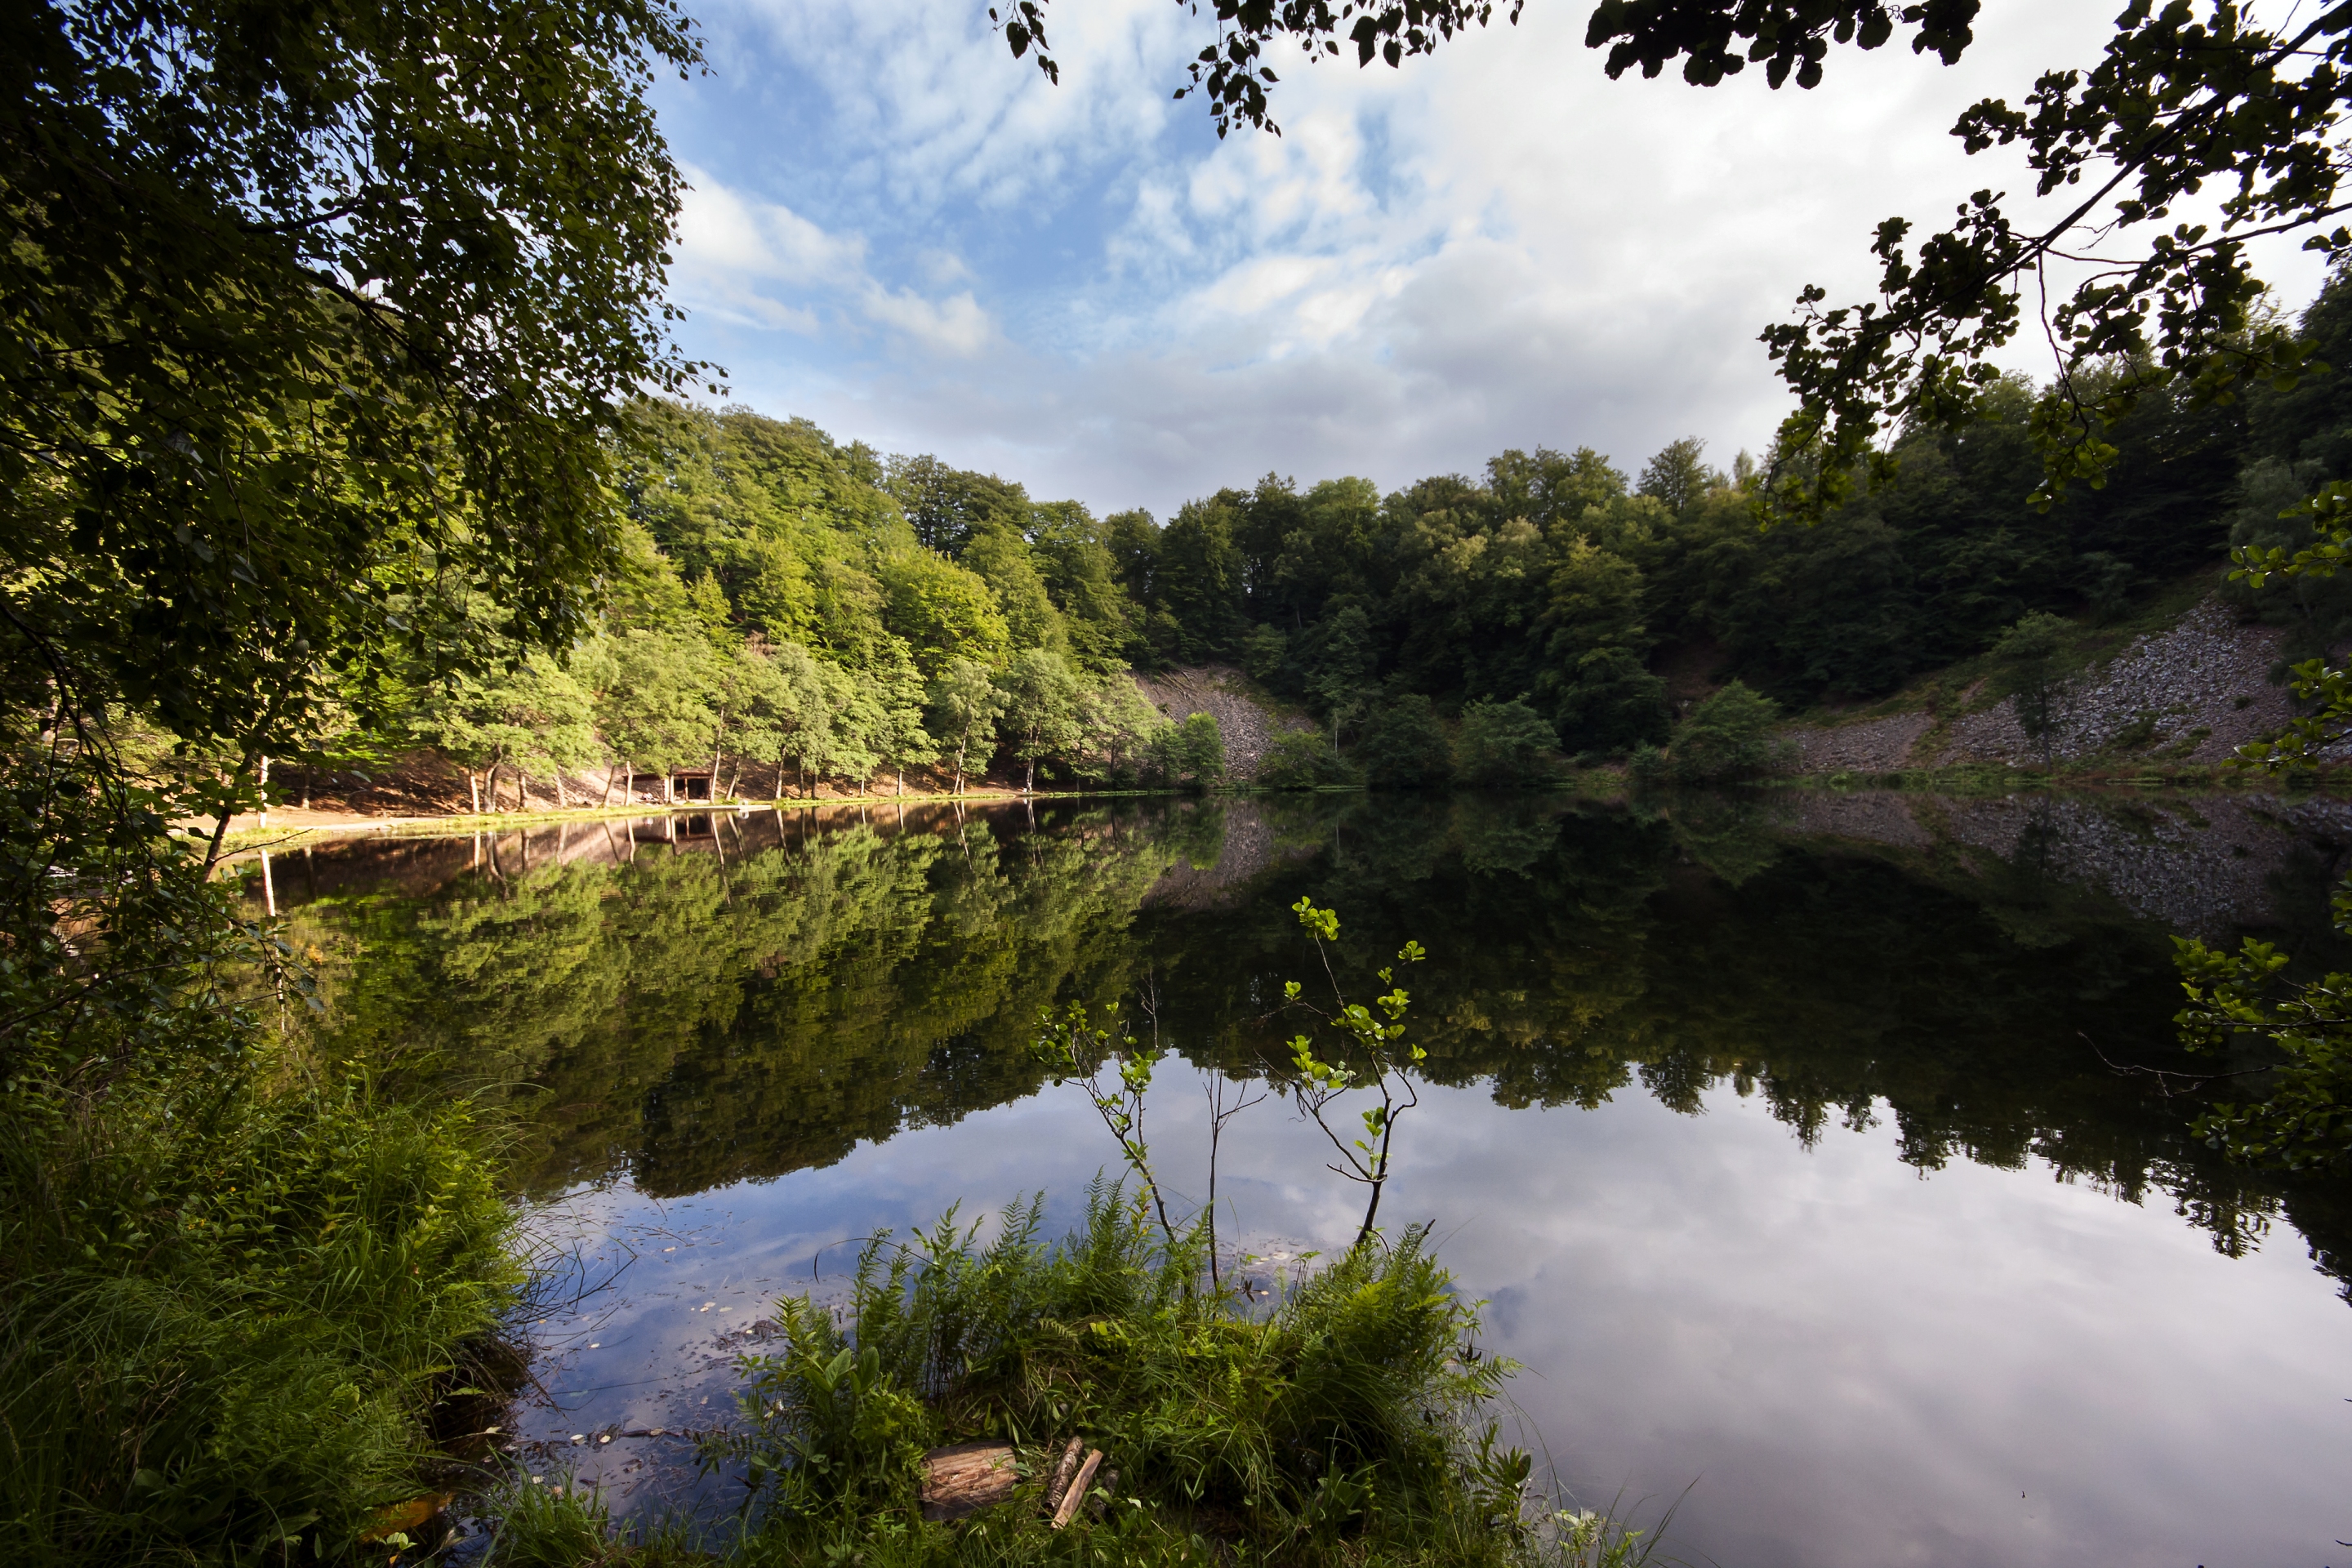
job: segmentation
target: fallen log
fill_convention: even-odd
[[[1044,1501],[1044,1510],[1049,1514],[1057,1511],[1081,1461],[1085,1446],[1080,1438],[1073,1436],[1055,1468],[1049,1483]]]
[[[1020,1480],[1013,1447],[1000,1442],[982,1440],[936,1449],[925,1455],[925,1476],[919,1493],[924,1519],[937,1522],[961,1520],[980,1510],[1010,1500]]]
[[[1067,1525],[1084,1501],[1097,1469],[1104,1457],[1101,1449],[1091,1449],[1063,1498],[1052,1521],[1053,1527],[1058,1530]]]

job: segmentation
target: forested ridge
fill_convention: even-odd
[[[624,562],[594,631],[562,658],[533,651],[506,673],[449,679],[371,666],[349,706],[346,755],[405,741],[435,744],[499,795],[497,776],[618,765],[625,777],[709,765],[721,794],[801,793],[829,780],[851,791],[929,767],[954,788],[996,766],[1019,783],[1075,786],[1214,780],[1223,763],[1213,735],[1171,724],[1138,694],[1127,670],[1227,663],[1322,721],[1276,749],[1267,781],[1432,784],[1471,765],[1454,739],[1465,722],[1518,737],[1484,767],[1489,784],[1551,748],[1592,761],[1666,740],[1675,716],[1665,672],[1680,668],[1703,686],[1739,679],[1790,710],[1883,695],[1921,672],[1979,654],[2029,612],[2110,619],[2151,588],[2217,563],[2231,545],[2290,542],[2284,507],[2352,462],[2352,397],[2331,374],[2293,390],[2206,405],[2154,393],[2114,433],[2121,456],[2110,482],[2036,510],[2031,385],[2013,379],[2000,419],[1905,438],[1895,480],[1811,527],[1758,528],[1751,505],[1758,467],[1743,454],[1718,470],[1696,437],[1673,442],[1633,473],[1589,447],[1504,450],[1476,476],[1434,475],[1384,495],[1360,477],[1301,483],[1276,474],[1186,503],[1171,519],[1032,499],[1021,483],[839,440],[806,422],[647,402],[618,464]],[[2313,651],[2337,637],[2352,603],[2321,581],[2234,594]],[[2352,291],[2339,279],[2306,315],[2303,331],[2315,356],[2351,363]]]

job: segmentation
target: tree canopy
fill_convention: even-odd
[[[691,70],[700,45],[669,0],[519,8],[482,0],[416,0],[361,9],[194,0],[13,6],[0,27],[0,187],[13,241],[0,255],[0,525],[10,684],[58,682],[85,710],[119,692],[188,735],[227,737],[247,750],[317,714],[335,677],[391,639],[445,672],[484,663],[494,645],[560,646],[586,626],[596,583],[618,566],[615,522],[606,500],[624,405],[648,385],[680,392],[702,374],[672,349],[662,280],[683,184],[644,97],[656,69]]]

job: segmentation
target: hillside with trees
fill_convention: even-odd
[[[1501,451],[1475,477],[1438,474],[1384,495],[1369,479],[1265,478],[1185,503],[1171,519],[1032,499],[1021,483],[839,440],[806,422],[646,401],[614,441],[620,561],[595,621],[562,657],[538,648],[457,677],[402,648],[352,667],[313,774],[425,744],[462,769],[480,806],[585,787],[591,799],[661,792],[676,769],[709,769],[714,794],[769,798],[835,790],[964,789],[988,774],[1021,789],[1213,783],[1223,771],[1214,734],[1172,722],[1139,692],[1129,672],[1225,664],[1319,721],[1269,754],[1264,783],[1512,784],[1540,774],[1556,752],[1596,762],[1667,741],[1680,699],[1735,683],[1788,711],[1882,697],[1923,672],[1998,648],[2028,616],[2112,620],[2158,587],[2216,564],[2233,545],[2286,544],[2303,525],[2281,511],[2352,464],[2352,394],[2325,376],[2223,405],[2151,393],[2114,432],[2120,456],[2109,482],[2037,508],[2032,385],[2013,377],[1995,419],[1903,438],[1895,479],[1810,526],[1757,526],[1758,465],[1743,453],[1718,469],[1696,437],[1672,442],[1633,472],[1590,447]],[[2287,626],[2298,655],[2339,639],[2352,603],[2326,578],[2231,590],[2242,610]],[[2326,362],[2352,351],[2352,286],[2338,279],[2302,323],[2306,352]],[[496,639],[495,619],[450,638]]]

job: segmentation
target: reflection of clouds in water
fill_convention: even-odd
[[[2047,1174],[1958,1163],[1927,1180],[1899,1162],[1893,1131],[1831,1131],[1809,1152],[1757,1102],[1717,1089],[1701,1117],[1678,1117],[1636,1092],[1594,1112],[1505,1110],[1481,1091],[1433,1089],[1401,1131],[1400,1177],[1382,1207],[1392,1224],[1432,1219],[1464,1289],[1488,1299],[1490,1346],[1527,1364],[1512,1391],[1581,1500],[1671,1497],[1698,1480],[1676,1523],[1675,1548],[1731,1564],[2092,1563],[2302,1561],[2345,1531],[2340,1481],[2352,1443],[2352,1321],[2289,1237],[2234,1262],[2163,1205],[2137,1206]],[[716,1242],[646,1273],[598,1336],[631,1347],[637,1364],[708,1355],[703,1300],[761,1302],[759,1282],[798,1289],[821,1243],[933,1219],[953,1202],[971,1219],[1043,1187],[1057,1235],[1111,1150],[1075,1092],[1050,1093],[859,1149],[840,1163],[669,1205],[667,1224],[727,1216]],[[1360,1193],[1322,1171],[1317,1134],[1271,1102],[1230,1127],[1219,1186],[1236,1232],[1342,1246],[1360,1210]],[[1155,1091],[1150,1112],[1171,1187],[1199,1193],[1205,1117],[1195,1087],[1180,1070]],[[705,1369],[668,1399],[614,1388],[567,1420],[637,1422],[700,1397],[716,1374]],[[826,1251],[829,1276],[855,1252]]]

